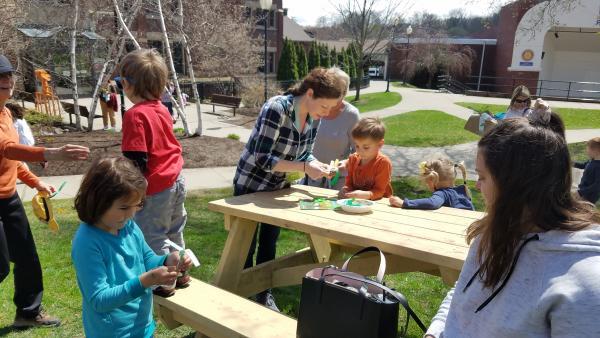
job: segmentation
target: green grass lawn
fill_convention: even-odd
[[[384,122],[386,126],[385,144],[412,147],[432,147],[452,145],[470,142],[479,140],[478,136],[464,129],[465,120],[452,116],[440,111],[428,110],[419,110],[385,118]]]
[[[600,110],[567,108],[552,108],[552,110],[558,113],[563,120],[567,129],[591,129],[600,128]],[[459,102],[455,104],[480,112],[488,111],[494,113],[506,111],[507,107],[506,105],[500,105],[480,103]]]
[[[396,81],[391,83],[393,87],[404,88],[417,88],[417,87],[409,83],[403,83],[399,81]]]
[[[15,337],[83,337],[81,317],[81,299],[70,257],[71,241],[78,225],[78,221],[72,200],[55,200],[54,204],[58,222],[61,228],[58,234],[51,233],[47,226],[39,222],[31,213],[30,203],[25,203],[42,264],[45,284],[44,305],[50,314],[60,317],[63,322],[61,327],[53,329],[36,329],[25,331],[11,331],[8,327],[14,318],[13,285],[12,274],[0,286],[0,336]],[[211,281],[216,269],[227,235],[223,227],[223,214],[208,211],[207,205],[209,201],[233,195],[230,189],[191,192],[187,198],[188,222],[185,232],[186,245],[193,250],[202,262],[202,267],[190,271],[193,276],[204,281]],[[440,278],[421,273],[406,273],[387,276],[387,283],[406,295],[414,309],[427,326],[449,288],[443,284]],[[300,286],[275,289],[275,294],[279,307],[287,314],[296,317],[298,312]],[[278,244],[278,256],[290,253],[298,249],[309,246],[305,234],[283,229]],[[414,178],[403,178],[393,182],[395,193],[401,196],[412,198],[430,194]],[[193,337],[191,329],[183,327],[170,331],[159,323],[156,337]],[[409,337],[421,337],[418,327],[411,321]],[[475,201],[480,200],[479,195],[475,193]],[[480,202],[475,203],[480,206]]]
[[[345,98],[346,100],[359,109],[360,113],[362,113],[379,110],[386,108],[391,107],[401,102],[402,98],[400,94],[395,92],[381,92],[377,93],[361,94],[359,101],[354,101],[355,95],[350,95]]]
[[[574,143],[568,144],[568,146],[571,156],[572,161],[581,162],[589,160],[589,158],[586,152],[586,142],[577,142],[579,143]]]

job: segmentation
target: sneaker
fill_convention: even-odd
[[[175,293],[175,289],[171,288],[168,288],[160,286],[158,287],[157,287],[152,291],[154,295],[161,296],[159,297],[167,298],[173,296]]]
[[[275,299],[271,292],[267,291],[256,295],[256,302],[274,311],[279,312],[280,312],[275,302]]]
[[[104,127],[103,128],[104,132],[105,131],[109,130],[109,128],[110,127],[106,126]]]
[[[176,288],[184,288],[188,287],[191,281],[191,276],[186,273],[181,276],[177,278],[176,283]]]
[[[22,317],[17,315],[12,326],[13,328],[18,329],[25,329],[35,327],[58,327],[61,323],[59,319],[51,316],[47,314],[44,310],[40,310],[40,312],[34,317],[30,318]]]

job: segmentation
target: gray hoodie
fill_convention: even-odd
[[[600,337],[600,225],[595,225],[576,232],[552,231],[529,235],[525,238],[538,237],[521,243],[522,250],[513,263],[514,270],[508,278],[494,289],[485,288],[476,274],[479,267],[477,256],[478,239],[473,242],[455,287],[449,291],[426,333],[438,338],[499,337],[513,338],[518,337]]]

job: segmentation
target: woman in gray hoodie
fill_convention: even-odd
[[[600,224],[600,215],[592,206],[574,200],[570,192],[571,182],[570,159],[565,139],[547,127],[530,125],[524,117],[505,121],[486,134],[479,142],[476,167],[479,177],[477,184],[483,195],[487,208],[486,217],[468,227],[467,238],[472,244],[458,280],[454,288],[448,292],[425,336],[438,338],[471,337],[600,337]]]

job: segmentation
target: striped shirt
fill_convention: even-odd
[[[237,195],[261,191],[273,191],[282,189],[286,186],[285,173],[272,170],[280,160],[295,161],[311,161],[315,159],[312,153],[314,142],[320,122],[320,120],[313,120],[308,116],[304,129],[301,133],[295,123],[297,113],[294,107],[294,101],[300,99],[291,95],[286,96],[276,96],[269,99],[262,108],[249,139],[239,161],[233,182],[236,189]]]

